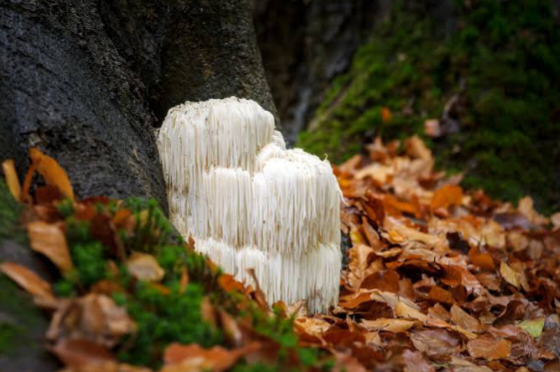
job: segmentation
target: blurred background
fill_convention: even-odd
[[[545,213],[560,209],[560,1],[556,0],[292,0],[254,0],[253,9],[255,28],[265,70],[284,133],[290,143],[322,157],[326,154],[331,162],[340,163],[363,149],[363,145],[380,135],[385,141],[419,134],[434,151],[438,166],[453,173],[464,173],[463,187],[484,188],[491,196],[515,202],[523,195],[532,195],[538,208]]]

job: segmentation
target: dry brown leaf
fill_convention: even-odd
[[[416,324],[416,321],[412,320],[398,319],[384,318],[380,318],[375,320],[362,320],[360,324],[365,328],[371,331],[388,331],[396,333],[402,332],[406,332]]]
[[[76,338],[72,339],[59,339],[50,350],[67,366],[77,371],[86,371],[99,372],[103,371],[112,372],[118,372],[118,365],[114,356],[108,349],[99,344],[83,339]]]
[[[164,354],[164,359],[165,365],[159,372],[179,372],[202,371],[211,371],[218,372],[227,370],[235,364],[239,358],[248,353],[258,349],[259,345],[254,343],[243,348],[228,350],[219,346],[215,346],[209,349],[202,349],[198,344],[182,345],[175,343],[167,347]]]
[[[463,197],[463,191],[460,186],[452,185],[445,185],[436,191],[431,202],[431,206],[432,210],[436,210],[440,208],[446,209],[452,205],[461,205]]]
[[[137,279],[152,282],[158,282],[162,280],[165,275],[165,271],[161,267],[153,256],[145,253],[133,252],[126,262],[127,270],[128,268],[129,273]]]
[[[506,358],[510,355],[511,347],[511,342],[503,339],[499,339],[488,335],[485,335],[469,341],[467,345],[467,350],[472,357],[481,358],[488,360],[494,360]]]
[[[30,155],[32,162],[36,168],[37,172],[42,176],[47,184],[58,187],[59,189],[67,198],[74,199],[73,189],[69,179],[64,169],[51,157],[44,154],[39,150],[35,148],[30,148]]]
[[[6,179],[6,183],[10,192],[15,199],[19,201],[21,198],[21,187],[20,182],[15,169],[14,159],[8,159],[10,160],[5,160],[2,164],[3,171]]]
[[[396,304],[395,311],[395,315],[399,317],[416,320],[425,321],[429,319],[429,317],[418,310],[412,307],[401,301]]]
[[[535,224],[541,225],[545,225],[548,223],[548,219],[537,212],[534,208],[534,204],[533,200],[530,196],[526,196],[519,200],[518,207],[518,211],[526,217],[530,221]]]
[[[435,372],[436,370],[434,366],[428,362],[420,352],[415,352],[407,349],[403,351],[402,359],[404,366],[404,372]]]
[[[108,347],[114,347],[124,335],[136,332],[136,325],[132,319],[127,315],[126,309],[116,305],[112,299],[105,295],[91,293],[81,298],[72,300],[65,303],[62,307],[57,310],[52,319],[47,334],[47,338],[52,341],[68,338],[75,338],[87,340]]]
[[[47,256],[62,272],[66,273],[73,268],[72,262],[64,233],[57,225],[50,224],[40,221],[28,223],[27,227],[28,235],[30,239],[30,245],[32,249]]]
[[[515,287],[519,289],[520,285],[520,278],[519,273],[518,273],[510,267],[507,263],[503,262],[501,262],[500,269],[500,273],[504,280]]]
[[[551,224],[552,223],[554,228],[556,229],[560,228],[560,212],[558,212],[554,214],[550,217]]]
[[[418,350],[429,355],[447,355],[456,353],[461,351],[461,342],[460,338],[443,329],[428,329],[430,330],[415,331],[410,337],[413,344]]]
[[[451,308],[450,315],[453,322],[457,325],[469,331],[474,332],[480,332],[484,330],[484,328],[478,320],[467,313],[462,309],[458,306],[454,304]]]
[[[242,345],[243,337],[241,330],[236,320],[232,316],[222,309],[218,309],[218,312],[220,320],[221,326],[225,335],[230,342],[234,345],[238,347]]]
[[[423,159],[428,160],[432,160],[432,153],[424,143],[419,137],[415,135],[406,141],[406,148],[407,152],[411,157]]]
[[[458,358],[452,355],[450,363],[453,372],[494,372],[491,368],[484,366],[479,366],[475,364],[464,359]]]
[[[0,264],[0,270],[28,292],[34,296],[46,298],[50,298],[54,297],[50,284],[33,272],[25,267],[18,264],[5,262],[5,263]]]

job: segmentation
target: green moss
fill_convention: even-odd
[[[0,239],[7,238],[15,240],[20,244],[24,244],[28,241],[25,232],[21,226],[21,222],[20,222],[22,210],[21,204],[14,199],[9,190],[4,180],[0,178]]]
[[[429,142],[436,153],[438,167],[467,171],[464,185],[471,188],[482,187],[493,196],[512,201],[526,194],[533,194],[540,208],[549,212],[560,208],[560,110],[560,26],[553,15],[550,2],[538,0],[506,2],[494,0],[475,0],[470,7],[461,2],[456,3],[457,29],[450,36],[442,36],[436,20],[398,5],[386,22],[378,26],[369,42],[357,51],[350,72],[336,79],[316,113],[308,131],[301,134],[298,145],[320,156],[327,154],[332,161],[341,162],[353,155],[364,144],[380,134],[385,140],[405,138],[413,134],[422,134],[424,119],[441,117],[445,105],[454,94],[461,97],[459,108],[453,115],[461,125],[459,133]],[[390,121],[382,121],[381,107],[388,107],[393,115]]]
[[[137,322],[138,331],[123,341],[117,351],[121,361],[137,365],[145,365],[155,368],[160,366],[163,352],[170,343],[177,342],[183,344],[197,343],[204,347],[228,344],[220,331],[203,319],[201,304],[205,298],[226,309],[235,317],[242,317],[249,320],[257,333],[277,341],[281,350],[278,363],[260,370],[283,371],[283,364],[292,361],[294,354],[302,366],[328,365],[329,360],[322,361],[323,354],[316,349],[299,348],[297,337],[293,330],[293,319],[282,318],[278,309],[272,316],[263,312],[253,303],[246,300],[240,293],[225,293],[216,282],[221,270],[213,271],[202,256],[194,252],[174,236],[172,227],[153,201],[134,199],[125,203],[133,212],[136,225],[131,234],[123,230],[117,232],[128,254],[135,249],[154,255],[165,272],[164,280],[157,285],[137,280],[130,275],[124,263],[118,264],[118,272],[107,268],[108,260],[119,262],[115,252],[92,236],[90,222],[75,219],[73,207],[61,202],[58,206],[59,212],[66,217],[67,230],[66,234],[75,268],[55,283],[55,290],[59,295],[72,296],[83,294],[96,282],[106,279],[117,283],[127,291],[114,293],[113,297],[117,304],[125,307],[132,318]],[[96,213],[112,218],[118,210],[113,203],[96,207]],[[189,284],[182,289],[181,282],[185,268],[189,277]],[[237,370],[250,371],[254,366],[246,366],[242,360]]]
[[[42,347],[41,343],[37,340],[36,334],[41,333],[46,329],[47,323],[41,311],[37,309],[32,300],[31,296],[21,290],[9,279],[4,275],[0,273],[0,298],[3,299],[1,313],[3,320],[0,324],[0,355],[9,355],[14,352],[21,352],[21,346],[25,345],[27,351],[34,350],[38,350]]]
[[[4,355],[13,353],[22,343],[22,334],[24,334],[25,330],[13,324],[5,322],[0,322],[0,355]]]
[[[174,283],[169,294],[162,293],[158,288],[151,286],[147,283],[138,283],[132,296],[125,298],[121,296],[116,298],[117,302],[127,308],[129,313],[138,323],[138,332],[132,337],[133,345],[130,349],[123,350],[119,356],[120,360],[135,364],[157,365],[166,346],[172,342],[176,342],[184,344],[197,343],[204,347],[209,347],[223,342],[221,332],[202,319],[201,304],[204,292],[200,284],[189,284],[184,292],[180,291],[178,283]]]

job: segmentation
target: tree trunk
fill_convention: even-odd
[[[247,0],[222,0],[160,1],[154,0],[120,1],[70,0],[29,1],[9,0],[0,4],[0,115],[2,122],[0,129],[0,158],[16,157],[20,171],[26,168],[27,148],[35,145],[57,159],[66,170],[79,196],[100,195],[124,197],[133,195],[155,197],[166,210],[165,189],[152,129],[159,126],[168,109],[187,100],[197,101],[234,95],[254,99],[270,111],[275,112],[256,45],[249,4]]]

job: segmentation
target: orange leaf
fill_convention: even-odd
[[[65,196],[73,200],[74,196],[73,190],[67,174],[63,168],[58,164],[56,160],[51,157],[44,154],[39,150],[35,148],[30,148],[30,155],[32,162],[36,167],[37,172],[42,175],[48,185],[52,185],[58,187]]]
[[[366,329],[374,331],[389,331],[394,333],[405,332],[409,330],[413,326],[417,323],[413,320],[398,319],[384,318],[379,318],[375,320],[362,320],[361,323]]]
[[[13,158],[8,160],[5,160],[2,164],[3,171],[6,178],[6,182],[9,190],[12,195],[15,199],[19,201],[21,196],[21,188],[20,184],[15,167]]]
[[[27,226],[28,233],[30,240],[30,244],[32,249],[43,254],[49,258],[61,271],[66,272],[72,269],[73,267],[67,244],[63,231],[57,226],[40,221],[29,223]]]
[[[228,350],[216,345],[210,349],[203,349],[198,344],[182,345],[175,343],[168,346],[164,354],[165,367],[159,372],[172,371],[200,371],[204,370],[217,372],[226,370],[233,366],[240,357],[259,348],[258,344],[254,343],[243,348]]]
[[[469,353],[472,357],[485,359],[492,360],[506,358],[510,355],[511,347],[511,343],[504,339],[498,339],[491,336],[482,336],[468,342],[467,347]]]
[[[0,264],[0,270],[28,292],[34,296],[48,298],[53,298],[53,293],[50,284],[41,278],[32,271],[25,267],[15,263],[8,262]]]
[[[390,109],[386,107],[382,107],[381,112],[381,117],[383,122],[386,123],[392,120],[392,113]]]
[[[452,205],[460,205],[462,201],[463,195],[463,191],[460,186],[452,185],[445,185],[437,190],[434,195],[431,202],[431,206],[432,210],[436,210],[440,208],[447,208]]]
[[[477,250],[479,249],[474,248],[469,251],[469,257],[471,261],[473,264],[478,266],[483,269],[494,270],[495,268],[494,262],[491,255],[487,253],[482,253]]]
[[[451,309],[450,313],[452,321],[457,325],[469,331],[475,332],[479,332],[484,329],[479,320],[478,320],[467,313],[462,309],[458,306],[454,304]]]

